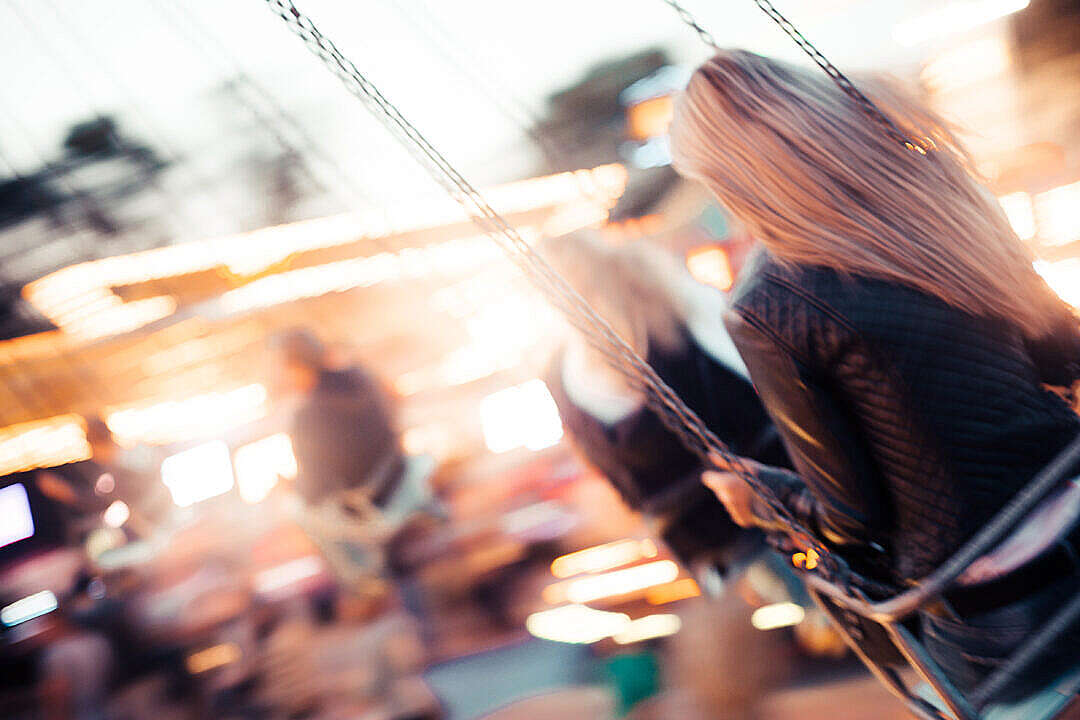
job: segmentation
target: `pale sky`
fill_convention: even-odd
[[[0,0],[0,56],[10,71],[0,87],[0,157],[9,167],[28,172],[56,154],[62,129],[97,112],[115,115],[125,133],[143,138],[169,155],[204,163],[207,171],[244,151],[243,142],[222,143],[232,121],[211,92],[240,69],[251,76],[317,140],[378,203],[429,185],[425,176],[318,63],[261,0]],[[661,0],[549,0],[539,3],[516,0],[298,0],[298,5],[451,159],[487,182],[506,179],[531,166],[530,145],[522,141],[521,122],[542,113],[544,96],[574,81],[593,62],[656,45],[666,48],[676,61],[692,65],[707,56],[707,49]],[[892,39],[895,26],[934,5],[926,0],[779,0],[779,7],[843,68],[898,68],[911,63],[924,49],[903,49]],[[748,0],[688,0],[687,4],[722,43],[799,59],[799,50]]]

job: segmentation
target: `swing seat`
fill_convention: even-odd
[[[1019,701],[1003,701],[1001,697],[1009,684],[1035,663],[1069,631],[1080,623],[1080,594],[1066,598],[1052,616],[1014,651],[997,670],[966,696],[958,691],[906,623],[921,610],[946,604],[951,590],[977,594],[984,588],[993,588],[995,583],[1023,577],[1025,572],[1052,557],[1059,562],[1047,566],[1059,574],[1080,572],[1075,542],[1080,532],[1080,476],[1072,477],[1080,460],[1080,438],[1076,439],[964,546],[917,587],[884,600],[870,601],[858,587],[859,583],[832,583],[819,573],[807,572],[804,578],[815,601],[833,618],[849,645],[869,669],[920,718],[932,720],[1063,720],[1080,717],[1080,647],[1074,664],[1056,680]],[[860,645],[866,627],[880,628],[897,653],[922,679],[922,685],[908,687],[893,664]]]

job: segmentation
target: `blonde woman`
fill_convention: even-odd
[[[588,233],[548,240],[542,252],[605,319],[673,387],[720,437],[744,453],[767,463],[789,465],[779,438],[752,386],[735,347],[721,322],[725,299],[718,291],[696,283],[672,255],[642,241],[615,247]],[[731,522],[720,503],[697,481],[703,465],[645,405],[643,396],[632,388],[577,333],[559,350],[546,378],[568,432],[583,455],[607,477],[630,507],[651,513],[668,545],[688,564],[713,562],[725,565],[759,547],[761,537],[741,530]]]
[[[886,85],[867,82],[862,89],[927,151],[921,155],[889,137],[824,75],[742,51],[723,51],[698,68],[677,105],[672,137],[676,168],[704,184],[768,249],[740,281],[725,322],[792,457],[797,473],[756,465],[755,472],[807,527],[865,571],[901,587],[918,580],[948,558],[1080,430],[1080,418],[1047,384],[1069,386],[1080,377],[1080,332],[1076,318],[1032,270],[1031,258],[993,199],[969,172],[967,159],[951,132],[922,106]],[[1080,587],[1067,551],[1036,571],[987,589],[952,593],[940,614],[923,618],[927,645],[956,683],[968,689],[1060,602]],[[747,485],[733,474],[720,472],[704,476],[738,523],[765,526],[772,522]],[[1074,659],[1080,643],[1063,641],[1060,651]]]

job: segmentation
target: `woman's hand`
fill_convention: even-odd
[[[757,523],[753,510],[754,491],[746,481],[730,470],[707,470],[702,475],[702,481],[717,497],[723,504],[734,522],[744,528],[756,527]],[[756,472],[757,463],[747,459],[741,459],[743,465],[751,472]],[[721,468],[730,467],[730,464],[717,458],[716,466]]]

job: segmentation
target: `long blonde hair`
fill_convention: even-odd
[[[688,311],[679,287],[686,272],[669,253],[644,240],[618,245],[609,244],[595,233],[585,231],[545,240],[540,252],[601,317],[641,356],[645,356],[651,343],[668,352],[680,350],[684,339],[681,329],[686,321]]]
[[[950,129],[928,109],[892,85],[879,81],[860,82],[860,88],[909,136],[928,149],[926,156],[910,150],[889,136],[824,75],[744,51],[732,50],[717,54],[698,69],[677,104],[671,135],[675,166],[683,175],[702,181],[779,261],[830,267],[844,272],[889,280],[921,290],[971,314],[1007,319],[1032,339],[1049,334],[1062,306],[1035,271],[1030,253],[1016,235],[995,199],[973,176],[968,157]]]

